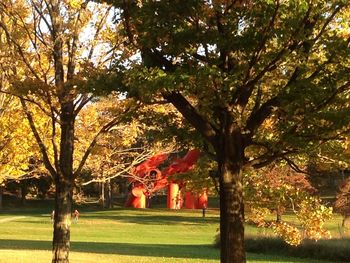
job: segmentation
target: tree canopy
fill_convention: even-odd
[[[73,186],[93,150],[99,143],[98,138],[124,119],[130,120],[128,113],[140,108],[134,99],[153,105],[138,111],[138,120],[150,125],[146,137],[155,139],[156,133],[177,130],[167,140],[171,141],[177,138],[202,148],[217,164],[208,163],[208,169],[217,168],[218,172],[211,174],[219,182],[220,204],[221,262],[245,262],[244,239],[244,189],[243,173],[267,166],[275,161],[282,161],[297,169],[298,163],[305,163],[309,154],[316,156],[339,155],[349,132],[350,112],[350,3],[346,0],[256,0],[220,0],[208,1],[186,0],[161,1],[105,0],[115,7],[95,2],[78,0],[5,0],[0,3],[0,60],[1,92],[18,97],[24,114],[11,118],[2,111],[0,117],[7,117],[6,121],[1,121],[0,127],[9,134],[24,115],[28,122],[26,127],[31,129],[46,168],[54,179],[56,194],[53,253],[53,262],[68,262],[70,231],[70,218]],[[94,108],[98,105],[94,99],[96,94],[108,93],[113,90],[118,92],[114,100],[123,101],[115,112]],[[134,132],[120,138],[122,144],[137,143]],[[0,137],[0,146],[7,144],[8,138],[4,132]],[[164,103],[170,103],[175,107],[168,111]],[[158,126],[151,122],[149,116],[157,118]],[[0,157],[6,157],[7,148],[3,148]],[[15,130],[20,134],[24,128],[19,128]],[[109,155],[111,149],[102,153]],[[83,138],[79,147],[79,138]]]
[[[42,156],[43,163],[55,182],[55,209],[53,251],[53,262],[69,262],[70,230],[72,202],[72,195],[75,179],[80,173],[99,135],[112,128],[119,119],[115,118],[109,121],[97,132],[78,163],[74,163],[75,153],[75,131],[79,113],[93,99],[93,92],[97,92],[97,81],[99,87],[107,85],[108,81],[108,68],[119,44],[116,37],[109,41],[110,34],[116,30],[116,26],[109,22],[113,16],[110,6],[95,3],[88,1],[62,1],[52,0],[48,1],[32,0],[12,1],[8,0],[0,2],[0,29],[3,52],[1,64],[2,70],[9,84],[2,92],[10,93],[18,97],[28,123]],[[45,130],[41,129],[34,109],[46,115],[50,121]]]
[[[109,1],[122,10],[121,22],[131,50],[141,55],[141,60],[131,61],[125,71],[123,83],[130,95],[150,101],[162,97],[173,104],[210,145],[209,150],[215,153],[219,170],[221,205],[221,262],[245,262],[243,225],[244,221],[242,171],[250,167],[259,168],[279,159],[290,159],[296,154],[314,149],[328,141],[338,139],[349,130],[349,64],[350,52],[349,3],[345,1],[307,1],[303,0],[293,1],[266,0],[252,1],[219,1]],[[118,73],[126,62],[119,61]]]

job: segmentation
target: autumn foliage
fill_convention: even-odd
[[[316,189],[312,187],[304,174],[297,173],[285,166],[272,166],[257,172],[253,172],[245,177],[246,198],[251,212],[247,214],[247,221],[261,227],[273,228],[274,233],[281,237],[290,245],[299,245],[303,239],[309,239],[318,240],[324,238],[330,238],[330,233],[324,227],[324,222],[332,217],[332,208],[325,206],[322,202],[320,198],[316,193]],[[282,214],[286,211],[295,214],[299,222],[291,222],[283,219]],[[270,214],[276,214],[276,220],[272,220]]]

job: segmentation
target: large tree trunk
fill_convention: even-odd
[[[56,183],[55,208],[54,224],[53,247],[53,256],[52,263],[69,263],[70,237],[71,213],[72,205],[72,183],[67,180],[63,179],[59,179]]]
[[[221,248],[221,263],[243,263],[246,261],[244,243],[244,214],[243,191],[242,163],[243,159],[243,150],[244,150],[241,136],[238,129],[235,131],[234,127],[228,127],[220,143],[220,152],[218,152],[218,159],[220,182],[220,226]]]
[[[69,101],[62,104],[60,120],[61,118],[61,132],[60,149],[58,171],[55,182],[56,186],[54,227],[53,248],[53,256],[52,263],[69,263],[69,258],[68,260],[70,245],[70,230],[71,220],[72,200],[73,188],[74,184],[73,167],[74,137],[74,121],[75,121],[73,101]]]
[[[215,149],[219,169],[220,189],[220,226],[221,248],[221,263],[243,263],[247,260],[245,259],[244,236],[244,215],[242,170],[245,159],[244,155],[245,139],[240,128],[231,112],[218,106],[216,114],[220,117],[220,129],[213,129],[212,125],[206,121],[184,97],[180,93],[172,92],[173,93],[163,94],[164,98],[173,104],[179,111]]]

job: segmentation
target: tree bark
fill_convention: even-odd
[[[243,191],[243,180],[242,171],[244,151],[243,140],[238,128],[230,125],[225,130],[220,141],[220,147],[217,151],[220,180],[220,227],[221,249],[221,263],[242,263],[246,262],[244,243],[244,214]]]
[[[61,112],[60,116],[61,122],[61,129],[60,148],[59,165],[57,168],[58,172],[55,181],[56,186],[55,207],[54,227],[53,248],[53,256],[52,263],[69,263],[70,237],[71,214],[72,208],[72,199],[74,182],[73,169],[74,136],[74,124],[75,120],[74,111],[74,106],[73,101],[63,101],[61,105]]]
[[[100,196],[101,208],[105,208],[105,183],[103,180],[101,183],[101,192]]]
[[[26,203],[27,188],[27,184],[25,180],[23,180],[20,182],[21,194],[21,205],[25,205]]]
[[[69,263],[70,238],[71,212],[72,204],[72,182],[68,180],[63,179],[56,182],[55,207],[54,224],[53,247],[53,256],[52,263]]]
[[[227,108],[218,108],[217,115],[220,123],[220,127],[211,124],[197,112],[195,108],[179,93],[171,93],[163,94],[163,97],[175,106],[179,111],[206,140],[215,149],[219,171],[220,195],[220,227],[221,249],[221,263],[242,263],[246,262],[244,243],[244,214],[243,191],[243,182],[242,171],[245,159],[244,157],[245,139],[239,126]]]
[[[110,210],[113,206],[113,202],[112,198],[113,200],[112,193],[112,183],[110,179],[108,179],[107,184],[107,206]]]

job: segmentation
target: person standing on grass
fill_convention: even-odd
[[[77,223],[79,219],[80,214],[78,210],[76,208],[73,214],[74,218],[74,222]]]

